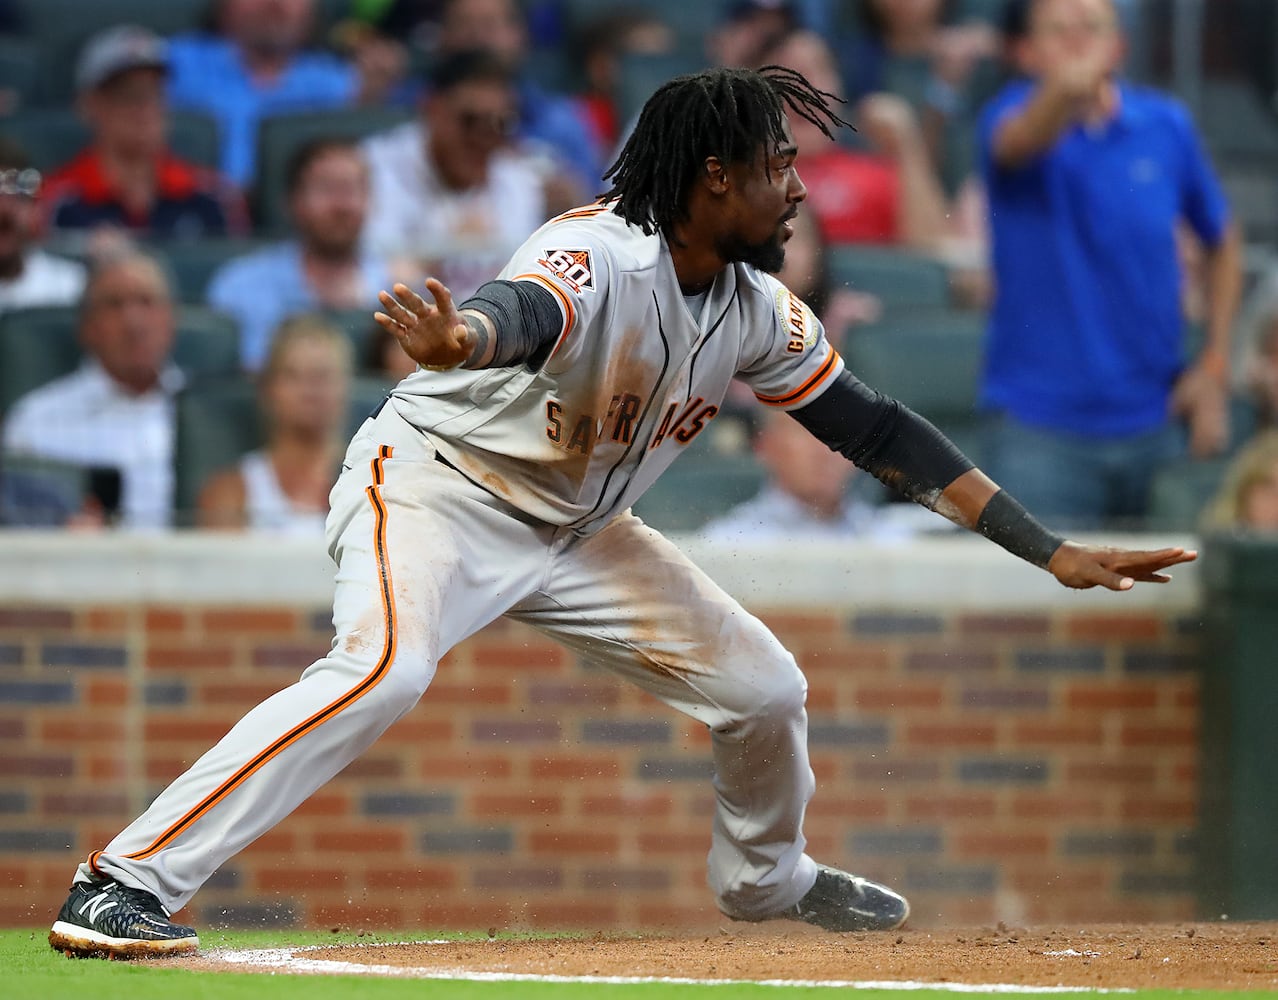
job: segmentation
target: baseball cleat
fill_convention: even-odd
[[[910,908],[906,899],[884,885],[820,864],[816,881],[812,889],[792,908],[781,915],[787,918],[799,920],[834,932],[880,930],[890,930],[900,927],[909,916]]]
[[[152,893],[129,887],[110,879],[100,879],[90,882],[76,882],[49,933],[49,945],[69,956],[119,958],[152,957],[192,952],[198,949],[199,941],[195,929],[170,922],[168,913]]]

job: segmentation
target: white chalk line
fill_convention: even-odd
[[[299,953],[329,949],[330,944],[293,948],[247,949],[214,949],[206,955],[233,965],[278,969],[301,973],[390,976],[439,980],[457,980],[479,982],[527,982],[634,985],[660,983],[664,984],[720,986],[731,985],[758,985],[774,987],[812,987],[909,991],[933,990],[958,993],[1005,993],[1009,994],[1132,993],[1132,989],[1008,984],[985,984],[884,980],[751,980],[719,978],[570,975],[475,971],[465,968],[427,968],[361,963],[299,957]],[[398,943],[457,944],[448,939]],[[360,943],[353,947],[369,947]]]

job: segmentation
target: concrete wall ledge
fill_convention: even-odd
[[[978,537],[959,536],[890,543],[719,545],[692,538],[674,539],[694,561],[747,606],[777,609],[868,606],[902,608],[1012,611],[1037,608],[1094,609],[1121,612],[1137,609],[1190,610],[1199,605],[1200,574],[1195,563],[1176,568],[1170,585],[1141,585],[1122,595],[1103,590],[1075,591],[1064,590],[1049,576]],[[195,532],[169,534],[0,532],[0,603],[190,603],[244,606],[256,603],[322,605],[331,601],[334,570],[321,541]],[[1129,547],[1196,546],[1193,537],[1157,535],[1119,536],[1088,536],[1085,541]]]

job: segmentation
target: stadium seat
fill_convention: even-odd
[[[946,267],[935,259],[898,249],[863,245],[841,244],[829,247],[828,266],[832,284],[874,294],[888,307],[898,304],[912,306],[943,307],[950,303],[949,279]]]
[[[105,29],[119,24],[137,24],[149,27],[158,33],[168,35],[197,28],[210,6],[207,0],[62,0],[19,0],[28,39],[42,50],[41,62],[44,69],[40,95],[47,105],[69,104],[74,94],[74,67],[80,50],[87,39]]]
[[[853,329],[843,350],[844,361],[853,374],[880,392],[898,399],[939,425],[959,426],[974,420],[986,322],[983,316],[948,310],[914,310],[890,314],[882,322]]]
[[[639,53],[626,54],[621,58],[615,97],[619,118],[624,126],[637,116],[645,101],[663,84],[672,78],[704,68],[705,57],[696,51],[682,50],[662,55],[650,55]]]
[[[77,337],[77,310],[73,307],[44,307],[9,312],[0,317],[0,416],[4,413],[20,396],[76,368],[82,356]],[[203,308],[185,307],[179,312],[177,337],[174,349],[174,360],[187,375],[193,377],[230,374],[238,370],[238,332],[235,322],[229,317]]]
[[[176,525],[193,526],[195,505],[204,482],[216,471],[234,464],[242,455],[263,445],[265,430],[258,407],[255,387],[249,379],[221,377],[196,381],[179,395],[177,402],[174,455]],[[356,378],[352,382],[345,436],[350,437],[391,388],[384,379]]]
[[[93,471],[85,466],[20,454],[0,453],[0,526],[53,527],[63,525],[70,516],[81,509],[89,492]]]
[[[323,137],[334,137],[359,140],[413,119],[411,112],[393,108],[351,108],[270,116],[261,121],[257,140],[258,186],[256,194],[256,211],[260,232],[283,235],[288,230],[285,171],[289,160],[295,150],[305,142]]]
[[[1148,530],[1176,532],[1195,532],[1199,529],[1202,514],[1222,483],[1230,460],[1226,458],[1201,459],[1183,458],[1160,469],[1152,484],[1145,526]]]
[[[38,51],[27,41],[6,38],[0,40],[0,91],[8,92],[12,102],[8,110],[16,110],[36,105],[39,101],[40,79]]]
[[[364,308],[333,310],[326,310],[321,313],[343,332],[351,343],[353,360],[357,370],[361,368],[365,360],[376,324],[372,317],[374,309]]]
[[[1265,107],[1255,88],[1241,80],[1209,80],[1203,83],[1200,113],[1196,116],[1209,147],[1218,157],[1229,159],[1247,159],[1269,165],[1278,154],[1278,117]]]
[[[706,441],[699,439],[688,450],[688,454],[681,455],[634,506],[634,512],[654,528],[668,532],[695,532],[710,520],[757,494],[764,481],[764,471],[751,454],[720,454]]]
[[[19,143],[37,168],[47,173],[64,165],[76,156],[90,141],[90,133],[76,112],[70,108],[28,109],[0,119],[0,133]],[[170,115],[169,146],[179,157],[207,167],[215,167],[218,162],[219,132],[216,122],[208,116],[183,112]]]
[[[231,237],[151,244],[148,248],[167,263],[172,275],[181,301],[192,304],[205,303],[207,286],[214,273],[227,261],[260,248],[266,243],[260,239]]]

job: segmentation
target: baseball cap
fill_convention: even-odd
[[[79,91],[96,89],[116,75],[132,69],[149,68],[167,71],[169,66],[168,49],[165,40],[146,28],[130,25],[122,25],[107,30],[93,37],[82,50],[76,69],[76,86]]]

